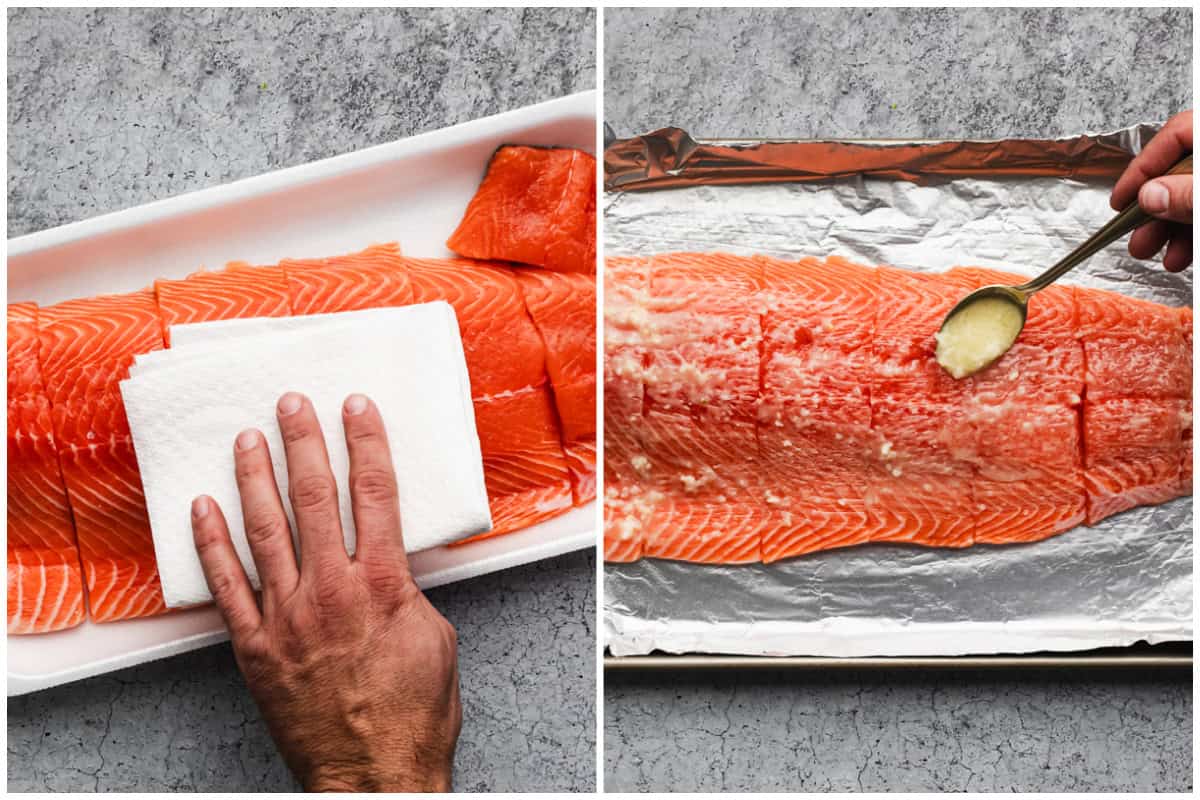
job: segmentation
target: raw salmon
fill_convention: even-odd
[[[414,302],[412,287],[397,244],[392,243],[373,246],[354,254],[318,259],[285,259],[280,265],[286,278],[291,311],[296,315],[343,312],[373,308],[409,305]]]
[[[449,248],[460,255],[483,259],[495,259],[539,266],[552,271],[594,274],[596,270],[595,219],[596,162],[593,156],[575,149],[503,146],[493,155],[485,177],[458,227],[447,242]]]
[[[149,615],[165,611],[137,464],[118,386],[135,354],[163,348],[162,329],[154,291],[146,290],[125,295],[111,295],[64,302],[41,310],[39,318],[40,358],[43,379],[53,407],[53,425],[61,468],[73,517],[86,584],[90,616],[99,622]]]
[[[574,505],[582,505],[595,497],[596,416],[595,331],[596,287],[592,276],[520,270],[516,274],[521,286],[526,306],[546,348],[546,364],[561,425],[564,452],[571,476]]]
[[[290,315],[288,283],[281,266],[254,266],[241,262],[233,262],[224,269],[215,271],[198,271],[181,280],[159,280],[155,282],[155,294],[161,320],[164,342],[169,346],[169,326],[178,324],[252,317],[280,317]]]
[[[40,633],[74,627],[84,618],[84,595],[79,553],[54,439],[49,401],[44,395],[38,360],[37,306],[31,302],[8,305],[7,326],[8,398],[7,564],[8,632],[12,634]]]
[[[768,562],[831,548],[879,541],[954,547],[1036,541],[1140,504],[1157,503],[1190,492],[1191,404],[1191,313],[1096,290],[1055,286],[1037,296],[1020,340],[1000,361],[972,378],[954,381],[934,362],[935,332],[948,309],[972,288],[1020,277],[972,267],[936,274],[859,266],[839,259],[791,261],[719,254],[670,254],[646,259],[609,259],[605,278],[605,558],[624,562],[644,556],[714,563]]]
[[[604,273],[604,462],[604,547],[606,560],[616,562],[636,561],[643,555],[645,538],[646,485],[642,482],[649,465],[640,441],[645,402],[644,372],[647,355],[644,343],[649,287],[649,261],[637,258],[609,258]]]
[[[570,476],[557,425],[553,401],[547,386],[534,386],[507,395],[475,400],[476,426],[480,441],[485,481],[493,523],[492,531],[457,544],[462,544],[518,530],[558,515],[573,506]]]
[[[227,270],[198,272],[182,280],[159,280],[153,290],[64,302],[40,311],[32,304],[9,305],[9,561],[10,631],[37,632],[80,622],[85,584],[92,619],[107,621],[164,612],[140,477],[118,385],[135,355],[162,348],[168,325],[204,320],[323,313],[442,300],[455,306],[468,364],[495,535],[521,529],[554,516],[595,495],[594,276],[545,274],[519,277],[509,266],[463,259],[408,259],[391,243],[341,257],[285,260],[274,267],[233,263]]]
[[[456,308],[476,411],[476,419],[494,528],[486,537],[523,528],[558,514],[572,506],[572,493],[569,472],[546,370],[546,348],[525,307],[521,286],[510,269],[478,261],[404,258],[416,303],[442,298]]]

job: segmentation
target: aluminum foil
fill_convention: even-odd
[[[606,644],[615,656],[661,651],[764,655],[951,655],[1061,651],[1192,639],[1192,497],[1127,512],[1037,543],[952,550],[869,544],[767,565],[711,566],[651,559],[605,566],[604,630]],[[793,181],[783,177],[751,183],[713,184],[713,152],[753,153],[755,144],[697,143],[676,135],[644,160],[644,181],[626,171],[625,188],[673,187],[673,191],[618,191],[605,196],[605,254],[630,255],[686,250],[760,253],[782,257],[839,255],[863,263],[937,271],[961,264],[992,267],[1033,275],[1052,264],[1113,216],[1108,200],[1113,178],[1157,127],[1141,124],[1125,131],[1042,142],[1052,173],[1012,171],[1002,155],[1036,159],[1038,149],[1027,142],[990,142],[984,147],[930,145],[931,151],[906,150],[902,157],[928,171],[889,170]],[[1192,305],[1192,273],[1167,274],[1159,263],[1134,260],[1115,244],[1073,271],[1063,282],[1118,291],[1171,305]],[[947,175],[944,158],[971,152],[991,161]],[[1083,169],[1072,153],[1100,153],[1104,169]],[[686,157],[672,161],[671,140],[692,148]],[[895,148],[895,143],[843,143],[858,148]],[[645,142],[616,142],[626,155]],[[896,165],[878,153],[867,163]],[[694,162],[697,146],[713,149]]]

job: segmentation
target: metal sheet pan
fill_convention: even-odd
[[[1194,662],[1191,643],[1170,643],[1156,646],[1138,646],[1071,653],[1043,653],[1016,655],[918,657],[764,657],[704,655],[700,654],[631,656],[619,657],[608,655],[604,658],[604,670],[616,673],[633,673],[645,671],[814,670],[867,670],[871,671],[906,670],[1088,670],[1120,670],[1133,669],[1191,671]]]
[[[943,236],[927,269],[943,269],[965,260],[987,266],[1010,267],[1014,263],[1041,263],[1030,256],[1065,252],[1080,230],[1107,219],[1106,188],[1158,127],[1143,123],[1121,131],[1051,140],[963,143],[899,140],[828,142],[764,140],[693,140],[679,129],[666,129],[629,140],[606,142],[606,254],[629,255],[684,249],[760,252],[779,257],[837,254],[865,263],[888,263],[918,268],[924,230],[917,224],[894,242],[859,223],[856,214],[903,203],[907,192],[929,199],[929,191],[955,194],[953,184],[960,183],[963,202],[1022,203],[1028,212],[989,226],[967,219],[966,232]],[[669,668],[852,665],[893,668],[955,664],[983,666],[1190,666],[1191,662],[1191,497],[1124,516],[1126,527],[1153,526],[1176,541],[1171,558],[1186,558],[1186,574],[1179,572],[1168,629],[1154,633],[1157,613],[1143,617],[1144,637],[1127,628],[1107,634],[1113,644],[1147,638],[1166,649],[1115,648],[1100,655],[1081,649],[1096,645],[1063,640],[1040,648],[1028,638],[1009,655],[972,655],[989,649],[943,640],[932,658],[911,650],[880,657],[872,653],[779,656],[781,636],[768,647],[739,649],[752,634],[744,628],[732,631],[714,648],[699,646],[706,619],[670,641],[666,649],[684,655],[664,655],[652,624],[672,622],[674,612],[687,603],[685,592],[654,608],[660,614],[647,629],[618,631],[611,623],[613,581],[606,580],[605,643],[622,638],[622,655],[607,657],[605,667],[615,670]],[[1167,276],[1158,265],[1139,265],[1116,247],[1092,263],[1078,282],[1166,302],[1191,302],[1191,277]],[[841,199],[819,205],[825,230],[809,237],[793,203],[826,191],[841,193]],[[998,231],[1018,231],[1023,239],[1010,246],[963,248]],[[622,577],[626,589],[640,585],[646,597],[661,576],[634,568]],[[737,584],[727,573],[698,589],[701,594]],[[681,578],[688,565],[658,562],[669,578]],[[818,161],[835,143],[840,156],[832,169]],[[848,223],[837,231],[837,203],[846,205]],[[1120,519],[1106,522],[1110,534],[1124,535]],[[1042,224],[1058,208],[1062,225]],[[1058,585],[1049,593],[1062,597],[1071,591]],[[1089,194],[1089,201],[1072,205],[1074,199]],[[741,657],[740,651],[768,654]]]

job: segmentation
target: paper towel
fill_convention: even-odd
[[[233,441],[239,431],[255,426],[266,435],[288,516],[286,464],[274,408],[284,391],[299,391],[310,397],[323,429],[334,475],[338,482],[340,510],[347,549],[353,552],[355,538],[348,486],[348,459],[341,422],[341,405],[349,393],[370,395],[382,414],[395,462],[405,546],[410,553],[442,545],[491,529],[491,522],[462,346],[452,306],[436,303],[308,317],[244,320],[171,327],[172,349],[153,359],[140,361],[121,386],[142,478],[166,603],[173,608],[211,600],[192,542],[189,503],[198,494],[212,495],[226,515],[235,548],[255,587],[259,580],[245,537],[233,466]]]

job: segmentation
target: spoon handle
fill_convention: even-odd
[[[1028,296],[1047,287],[1080,263],[1131,231],[1154,218],[1142,210],[1136,199],[1077,248],[1053,266],[1027,283],[1015,288]],[[1182,159],[1165,174],[1172,174],[1192,173],[1192,158],[1190,154]]]

